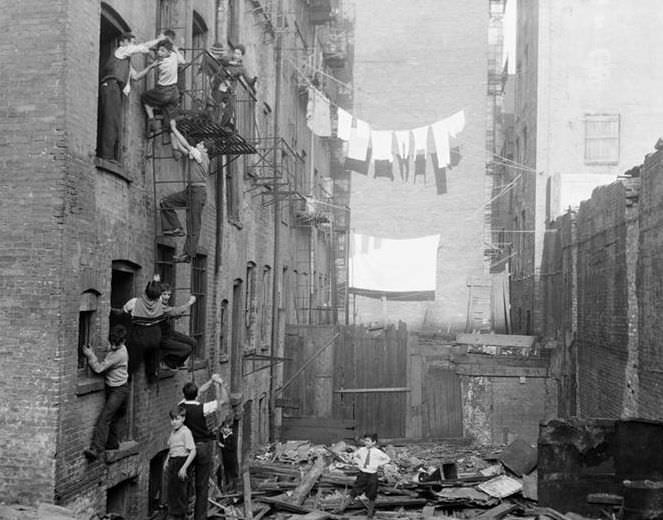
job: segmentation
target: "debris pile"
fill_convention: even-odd
[[[583,518],[576,515],[564,515],[552,509],[537,507],[536,496],[537,450],[519,438],[510,445],[498,450],[455,443],[425,443],[382,446],[382,450],[390,456],[391,462],[381,468],[375,517],[386,519],[426,520],[456,518],[488,520],[498,519],[569,520]],[[334,513],[352,487],[358,470],[352,462],[352,454],[358,447],[342,441],[330,446],[318,445],[305,441],[289,441],[267,447],[254,457],[245,476],[243,494],[221,495],[211,501],[210,518],[259,519],[267,515],[279,518],[314,520],[365,517],[367,501],[360,497],[348,506],[342,515]]]

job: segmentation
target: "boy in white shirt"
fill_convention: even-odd
[[[367,511],[367,518],[372,519],[374,515],[375,503],[377,497],[378,483],[378,468],[389,462],[391,458],[377,447],[378,436],[375,432],[371,434],[364,434],[361,439],[363,446],[354,452],[352,459],[359,469],[359,473],[356,479],[348,497],[345,497],[337,512],[343,512],[350,502],[363,493],[365,494],[368,500]]]

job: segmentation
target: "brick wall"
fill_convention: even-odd
[[[483,212],[481,206],[486,181],[485,163],[488,26],[488,3],[478,0],[463,2],[462,9],[448,0],[420,0],[416,5],[396,0],[363,0],[356,3],[355,79],[355,116],[367,121],[377,130],[411,129],[432,123],[463,109],[467,123],[456,144],[461,147],[462,161],[448,175],[448,193],[437,196],[430,163],[425,186],[420,175],[413,185],[411,171],[409,184],[382,178],[376,179],[353,173],[351,181],[352,228],[355,232],[388,238],[405,238],[440,233],[436,301],[429,303],[389,302],[384,316],[381,302],[364,298],[356,298],[356,322],[404,320],[411,330],[427,327],[453,329],[465,327],[468,292],[466,284],[469,278],[483,275]]]
[[[663,209],[661,205],[663,169],[663,154],[657,152],[645,160],[644,167],[642,171],[640,203],[640,233],[639,242],[640,254],[637,267],[637,291],[639,306],[639,317],[637,323],[640,338],[637,376],[639,380],[639,415],[644,418],[659,419],[663,416],[661,409],[661,400],[663,396],[663,357],[660,341],[663,324],[662,317],[663,273],[661,260],[663,256],[663,235],[661,231],[661,223],[663,219]]]
[[[637,256],[637,250],[628,249],[628,235],[637,231],[637,226],[633,229],[634,208],[627,207],[624,187],[622,182],[596,188],[591,199],[582,203],[578,212],[577,222],[578,244],[578,373],[580,414],[591,417],[619,417],[622,413],[623,389],[626,383],[626,367],[630,337],[630,325],[629,306],[635,299],[635,292],[630,292],[628,276],[635,266],[633,261]]]

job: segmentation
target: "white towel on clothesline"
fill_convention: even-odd
[[[440,168],[448,167],[450,160],[449,131],[447,127],[446,120],[435,122],[431,127],[435,149],[437,154],[438,164]]]
[[[393,156],[392,148],[393,140],[393,133],[390,129],[386,131],[371,131],[372,155],[373,160],[386,160],[393,161]]]
[[[347,141],[349,140],[352,127],[352,115],[341,107],[338,107],[338,116],[337,137],[342,140]]]
[[[366,161],[367,154],[370,138],[370,128],[369,124],[362,120],[356,119],[356,123],[355,127],[351,129],[348,148],[347,157],[351,159],[362,161]]]

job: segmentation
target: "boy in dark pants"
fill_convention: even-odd
[[[196,449],[196,456],[193,463],[194,475],[193,485],[195,492],[195,503],[194,520],[205,520],[207,516],[209,481],[212,463],[212,441],[214,437],[208,428],[205,416],[214,411],[218,405],[217,401],[211,401],[203,404],[198,401],[199,389],[193,382],[188,382],[183,387],[184,400],[180,402],[180,406],[184,407],[186,411],[185,425],[189,428],[193,435]],[[222,384],[222,380],[218,374],[213,374],[212,379],[200,387],[201,394],[214,382]]]
[[[109,336],[110,349],[103,362],[99,362],[94,352],[87,345],[82,348],[83,354],[87,357],[89,365],[95,373],[104,373],[105,379],[105,401],[104,406],[98,418],[94,429],[93,438],[89,449],[84,450],[84,455],[91,462],[97,459],[100,453],[107,449],[118,449],[119,445],[117,433],[117,426],[119,421],[126,413],[127,403],[129,394],[128,379],[128,354],[125,344],[127,332],[124,326],[116,325],[111,330]]]
[[[390,457],[377,447],[377,433],[371,434],[364,434],[361,439],[363,446],[353,453],[353,461],[359,469],[359,473],[355,481],[352,489],[348,497],[345,497],[342,503],[336,512],[343,512],[350,502],[363,493],[365,494],[368,500],[367,511],[367,518],[373,519],[378,487],[378,477],[377,472],[379,468],[390,461]]]
[[[168,520],[185,519],[187,510],[188,494],[188,470],[196,455],[196,448],[191,431],[184,424],[187,410],[182,406],[177,406],[169,412],[172,428],[173,428],[168,440],[168,455],[166,461],[167,477]]]

